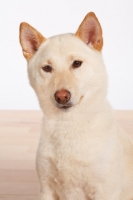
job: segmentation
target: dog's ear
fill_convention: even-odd
[[[79,27],[76,33],[75,32],[75,36],[79,37],[83,42],[90,46],[93,46],[96,50],[100,51],[102,50],[103,42],[102,33],[102,29],[100,24],[96,16],[93,12],[91,12],[87,14],[82,22]]]
[[[41,44],[41,43],[45,41],[45,38],[34,28],[27,23],[23,22],[20,25],[20,36],[19,34],[20,43],[22,47],[24,57],[28,60],[27,61],[31,58],[38,49]]]

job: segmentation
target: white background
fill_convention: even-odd
[[[22,0],[24,1],[15,0],[11,1],[7,0],[1,0],[0,3],[0,109],[39,109],[37,99],[33,91],[29,85],[27,75],[26,61],[22,55],[21,48],[19,44],[19,25],[21,21],[26,21],[42,33],[46,38],[56,34],[68,32],[75,32],[86,14],[91,11],[95,12],[101,24],[103,29],[104,43],[103,54],[109,77],[109,83],[108,98],[112,105],[116,109],[133,109],[133,0],[69,0]]]

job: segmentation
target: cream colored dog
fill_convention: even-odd
[[[37,170],[40,183],[40,200],[133,200],[133,146],[124,132],[118,126],[114,118],[112,110],[106,98],[107,88],[107,76],[101,52],[103,44],[102,30],[95,13],[88,13],[75,34],[67,34],[59,35],[46,39],[35,29],[27,23],[21,23],[20,28],[20,41],[24,56],[27,60],[28,64],[28,71],[30,83],[38,96],[39,102],[44,114],[41,136],[37,154]]]

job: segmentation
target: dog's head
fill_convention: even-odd
[[[102,58],[101,52],[103,44],[102,31],[100,24],[95,14],[91,12],[87,14],[80,26],[75,34],[65,34],[52,37],[48,39],[44,38],[38,31],[25,22],[21,23],[20,28],[20,41],[22,48],[24,57],[27,59],[28,65],[28,72],[31,86],[32,86],[37,94],[41,106],[43,110],[50,109],[50,107],[58,108],[61,110],[68,110],[75,107],[83,102],[88,101],[94,97],[98,98],[99,91],[104,90],[105,85],[106,81],[106,75]]]

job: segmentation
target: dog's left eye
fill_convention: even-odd
[[[75,60],[72,65],[73,68],[77,68],[81,66],[82,65],[82,61]]]
[[[42,70],[46,72],[52,72],[52,67],[48,65],[47,65],[43,67],[42,66]]]

